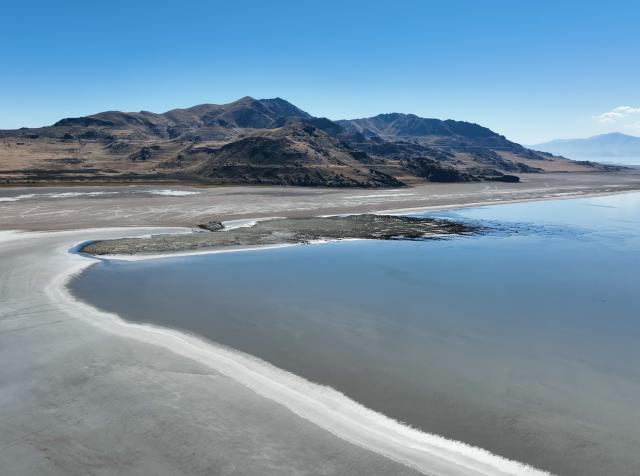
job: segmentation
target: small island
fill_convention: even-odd
[[[361,239],[384,240],[408,240],[433,239],[448,235],[460,235],[476,233],[481,230],[477,226],[441,219],[405,216],[362,214],[356,215],[321,217],[271,219],[257,222],[254,226],[235,228],[226,230],[220,222],[212,221],[198,226],[198,232],[182,234],[163,234],[140,238],[129,238],[95,241],[81,248],[81,252],[94,255],[129,255],[192,252],[218,248],[245,247],[265,245],[302,244],[322,240]]]

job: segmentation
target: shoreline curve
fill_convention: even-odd
[[[78,245],[72,238],[74,232],[62,232],[72,235],[67,246],[56,249],[55,253],[65,253],[67,266],[59,271],[45,289],[46,295],[61,306],[73,317],[89,323],[108,333],[162,347],[176,354],[199,362],[233,379],[263,397],[281,404],[295,414],[346,441],[413,468],[427,475],[512,475],[539,476],[552,474],[523,463],[505,458],[478,447],[418,430],[365,407],[332,388],[311,382],[252,356],[180,331],[147,324],[130,323],[113,313],[104,312],[76,299],[68,290],[67,282],[99,259],[72,252]],[[152,232],[168,228],[101,228],[100,231],[118,231],[122,236],[130,232]],[[246,251],[245,249],[211,250],[199,254]],[[151,259],[173,255],[146,255],[137,259]],[[33,235],[46,235],[50,232],[38,232]],[[266,247],[257,247],[250,250],[270,249]],[[25,236],[21,232],[14,236]],[[172,232],[180,232],[174,227]]]

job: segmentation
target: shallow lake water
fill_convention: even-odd
[[[575,475],[640,474],[640,193],[603,197],[501,205],[423,214],[486,224],[493,230],[485,235],[423,241],[351,241],[277,249],[132,262],[104,261],[94,265],[70,284],[73,294],[97,307],[117,313],[125,319],[182,329],[251,354],[315,382],[329,385],[367,406],[426,431],[457,439],[559,474]]]

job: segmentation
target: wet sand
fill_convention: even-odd
[[[283,405],[262,396],[198,359],[169,351],[157,340],[144,343],[132,329],[118,330],[117,325],[107,324],[88,310],[73,306],[60,291],[67,274],[78,271],[90,263],[85,258],[67,253],[70,246],[91,237],[146,233],[152,230],[97,230],[51,234],[1,234],[0,239],[0,294],[0,357],[4,363],[0,368],[0,466],[3,474],[15,476],[28,475],[193,475],[230,473],[253,475],[276,474],[390,474],[415,475],[417,471],[345,441],[293,413]]]
[[[0,464],[11,474],[86,474],[88,468],[113,474],[215,474],[231,469],[241,474],[416,474],[412,468],[423,474],[460,475],[544,475],[540,471],[452,440],[415,431],[368,409],[327,388],[313,384],[247,355],[172,330],[128,323],[73,299],[65,288],[68,279],[91,264],[92,259],[68,252],[70,246],[89,238],[171,231],[167,230],[110,230],[54,233],[3,233],[0,245],[3,308],[0,315],[2,359],[17,364],[1,368],[2,395]]]

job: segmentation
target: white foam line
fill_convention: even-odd
[[[0,202],[12,202],[35,198],[52,198],[57,199],[74,198],[84,196],[98,196],[119,194],[122,192],[116,191],[95,191],[93,192],[62,192],[40,193],[23,194],[12,197],[0,197]]]
[[[325,218],[340,217],[344,217],[360,215],[366,214],[369,212],[356,213],[358,212],[352,212],[350,213],[330,214],[321,215],[317,215],[318,218]]]
[[[320,239],[310,240],[305,243],[308,244],[323,244],[340,242],[363,241],[367,241],[367,239],[365,238],[322,238]],[[304,243],[299,243],[302,244]]]
[[[415,196],[419,194],[415,193],[381,193],[379,194],[359,195],[347,196],[343,197],[344,199],[365,198],[381,198],[394,197]]]
[[[224,221],[222,223],[225,227],[220,231],[227,231],[232,229],[255,226],[258,222],[263,221],[278,219],[284,219],[284,217],[273,216],[275,217],[267,217],[244,219],[240,219]]]
[[[483,449],[416,430],[361,405],[332,388],[312,383],[249,355],[173,330],[150,325],[125,322],[118,315],[101,311],[75,299],[69,292],[66,286],[69,280],[93,263],[97,259],[67,252],[73,244],[73,233],[68,233],[70,241],[54,250],[57,259],[63,258],[64,265],[56,267],[56,275],[45,288],[45,293],[52,302],[58,304],[69,314],[113,334],[164,347],[174,353],[197,361],[237,381],[264,397],[280,403],[297,415],[349,442],[380,454],[430,475],[464,476],[495,475],[520,475],[533,476],[550,474],[524,464],[495,455]],[[47,235],[52,233],[7,233],[1,239],[20,239]],[[146,228],[138,232],[150,230]]]
[[[169,196],[185,196],[196,195],[201,192],[195,191],[180,190],[164,189],[152,189],[150,190],[137,191],[140,193],[146,193],[158,195]]]
[[[22,194],[24,195],[20,195],[12,197],[0,197],[0,202],[13,202],[25,199],[31,198],[35,196],[35,194]]]
[[[122,192],[116,191],[97,191],[93,192],[69,192],[47,193],[39,195],[49,198],[72,198],[84,196],[93,196],[112,195],[116,195]]]
[[[114,255],[100,255],[99,258],[111,260],[130,261],[138,261],[183,257],[228,253],[246,251],[254,251],[274,249],[296,246],[296,243],[284,243],[286,244],[262,245],[257,245],[253,247],[247,246],[248,247],[208,249],[203,250],[156,254],[148,254],[126,255],[122,254]]]
[[[156,195],[181,197],[201,194],[197,191],[163,189],[151,189],[149,190],[137,189],[131,190],[105,191],[63,192],[33,193],[19,195],[11,197],[0,197],[0,202],[13,202],[30,199],[46,198],[51,199],[62,199],[82,197],[92,197],[133,193],[138,193]]]

